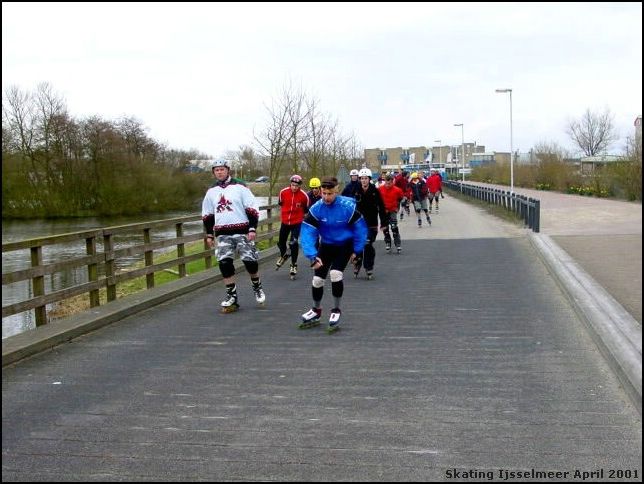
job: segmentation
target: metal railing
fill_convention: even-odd
[[[203,251],[185,256],[185,244],[204,239],[203,227],[196,233],[184,235],[184,225],[201,222],[201,216],[195,215],[69,233],[2,244],[2,253],[26,250],[30,252],[31,267],[2,274],[2,287],[26,281],[30,283],[30,293],[34,297],[2,307],[2,318],[33,310],[37,327],[48,323],[47,306],[83,294],[88,294],[90,307],[100,306],[99,291],[105,287],[107,303],[116,300],[118,285],[135,278],[146,276],[146,290],[155,287],[155,273],[177,267],[176,273],[181,279],[187,275],[186,267],[189,262],[201,259],[205,261],[205,270],[212,267],[213,250],[209,249],[204,240]],[[84,254],[62,261],[47,263],[43,262],[43,247],[59,244],[83,243],[84,240]],[[62,289],[46,293],[45,276],[76,270],[86,270],[86,282],[70,285]],[[279,207],[275,204],[259,207],[261,211],[266,211],[266,217],[259,221],[256,241],[268,240],[271,248],[280,231],[273,228],[273,224],[280,221],[279,213],[274,217],[272,211]],[[138,233],[141,242],[125,248],[115,248],[115,237],[126,233]],[[116,270],[119,259],[130,258],[134,255],[144,255],[144,267],[128,267],[120,271]],[[153,240],[154,231],[166,228],[175,227],[175,237],[158,240]],[[176,257],[159,263],[154,263],[155,254],[168,253],[168,249],[176,249]]]
[[[534,232],[538,233],[540,230],[540,200],[531,198],[526,196],[499,189],[465,183],[449,180],[442,183],[444,187],[460,192],[464,195],[501,207],[513,214],[524,222],[524,226],[530,228]]]

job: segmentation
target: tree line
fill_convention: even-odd
[[[188,160],[204,156],[195,152],[170,149],[151,138],[142,122],[133,117],[126,117],[116,120],[107,120],[97,115],[77,119],[68,112],[64,99],[53,91],[49,83],[40,83],[34,92],[25,92],[16,87],[8,87],[3,98],[2,141],[2,201],[3,217],[29,218],[149,213],[188,208],[202,197],[210,179],[205,176],[196,176],[182,171]]]
[[[32,93],[13,86],[5,90],[2,106],[2,205],[4,218],[25,218],[124,215],[196,208],[212,181],[208,167],[202,174],[189,169],[193,161],[213,158],[195,150],[174,150],[150,137],[144,124],[133,116],[110,121],[98,115],[76,118],[69,113],[64,99],[47,83],[40,83]],[[270,104],[265,106],[267,118],[264,127],[253,134],[253,143],[223,154],[232,163],[235,175],[250,179],[261,174],[270,176],[270,193],[275,194],[290,174],[297,173],[307,177],[337,174],[341,165],[352,166],[362,157],[363,149],[358,144],[354,135],[343,135],[338,122],[320,110],[318,100],[287,84]]]
[[[642,200],[642,171],[641,136],[628,138],[621,160],[597,167],[589,173],[582,173],[580,167],[574,164],[572,154],[554,142],[538,142],[531,151],[535,161],[528,164],[514,164],[514,185],[520,187],[559,191],[565,193],[588,195],[603,197],[613,197],[631,201]],[[474,168],[469,179],[491,183],[508,185],[510,178],[510,164],[492,164]],[[594,144],[595,149],[601,137],[587,129],[582,139],[591,140]],[[594,151],[595,156],[602,151]],[[579,143],[580,149],[584,147]]]

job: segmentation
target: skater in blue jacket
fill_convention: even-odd
[[[322,199],[311,207],[302,224],[300,242],[305,257],[309,260],[314,271],[312,286],[313,307],[302,316],[302,329],[319,325],[321,316],[321,304],[325,281],[328,274],[331,281],[331,288],[334,304],[330,312],[328,331],[332,332],[339,329],[341,311],[340,304],[343,293],[343,272],[349,262],[353,262],[363,251],[367,238],[367,224],[356,207],[355,199],[337,195],[338,180],[334,177],[323,177],[321,184]],[[319,249],[316,243],[320,237]]]

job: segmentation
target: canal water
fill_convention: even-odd
[[[178,212],[174,211],[161,214],[149,214],[142,216],[118,217],[95,217],[64,219],[20,220],[2,221],[2,244],[28,239],[128,224],[179,217],[200,215],[199,211]],[[87,282],[87,270],[78,269],[73,271],[59,272],[45,277],[45,294],[75,285]],[[77,257],[85,252],[85,241],[81,240],[74,243],[53,245],[43,247],[43,257],[44,263],[58,262]],[[2,318],[2,339],[36,327],[32,309],[25,312]],[[2,299],[3,306],[23,301],[34,296],[30,281],[22,281],[18,283],[3,286]],[[29,268],[31,264],[29,250],[20,250],[2,254],[2,272],[6,273]],[[143,243],[140,230],[132,233],[115,236],[114,241],[115,248],[122,248]],[[172,225],[165,229],[152,230],[152,241],[176,237],[176,232]],[[143,260],[143,254],[120,259],[117,264],[117,270]],[[184,236],[201,232],[203,227],[200,220],[193,223],[184,224]],[[260,206],[267,204],[267,197],[257,197]],[[265,211],[259,217],[265,219]]]

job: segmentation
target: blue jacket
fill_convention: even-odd
[[[359,255],[363,251],[367,237],[367,226],[365,220],[357,209],[355,200],[342,196],[337,196],[331,205],[325,204],[323,200],[316,202],[310,209],[301,226],[300,242],[304,255],[312,262],[318,253],[317,243],[319,236],[322,244],[337,245],[343,245],[349,241],[353,240],[353,252]]]

